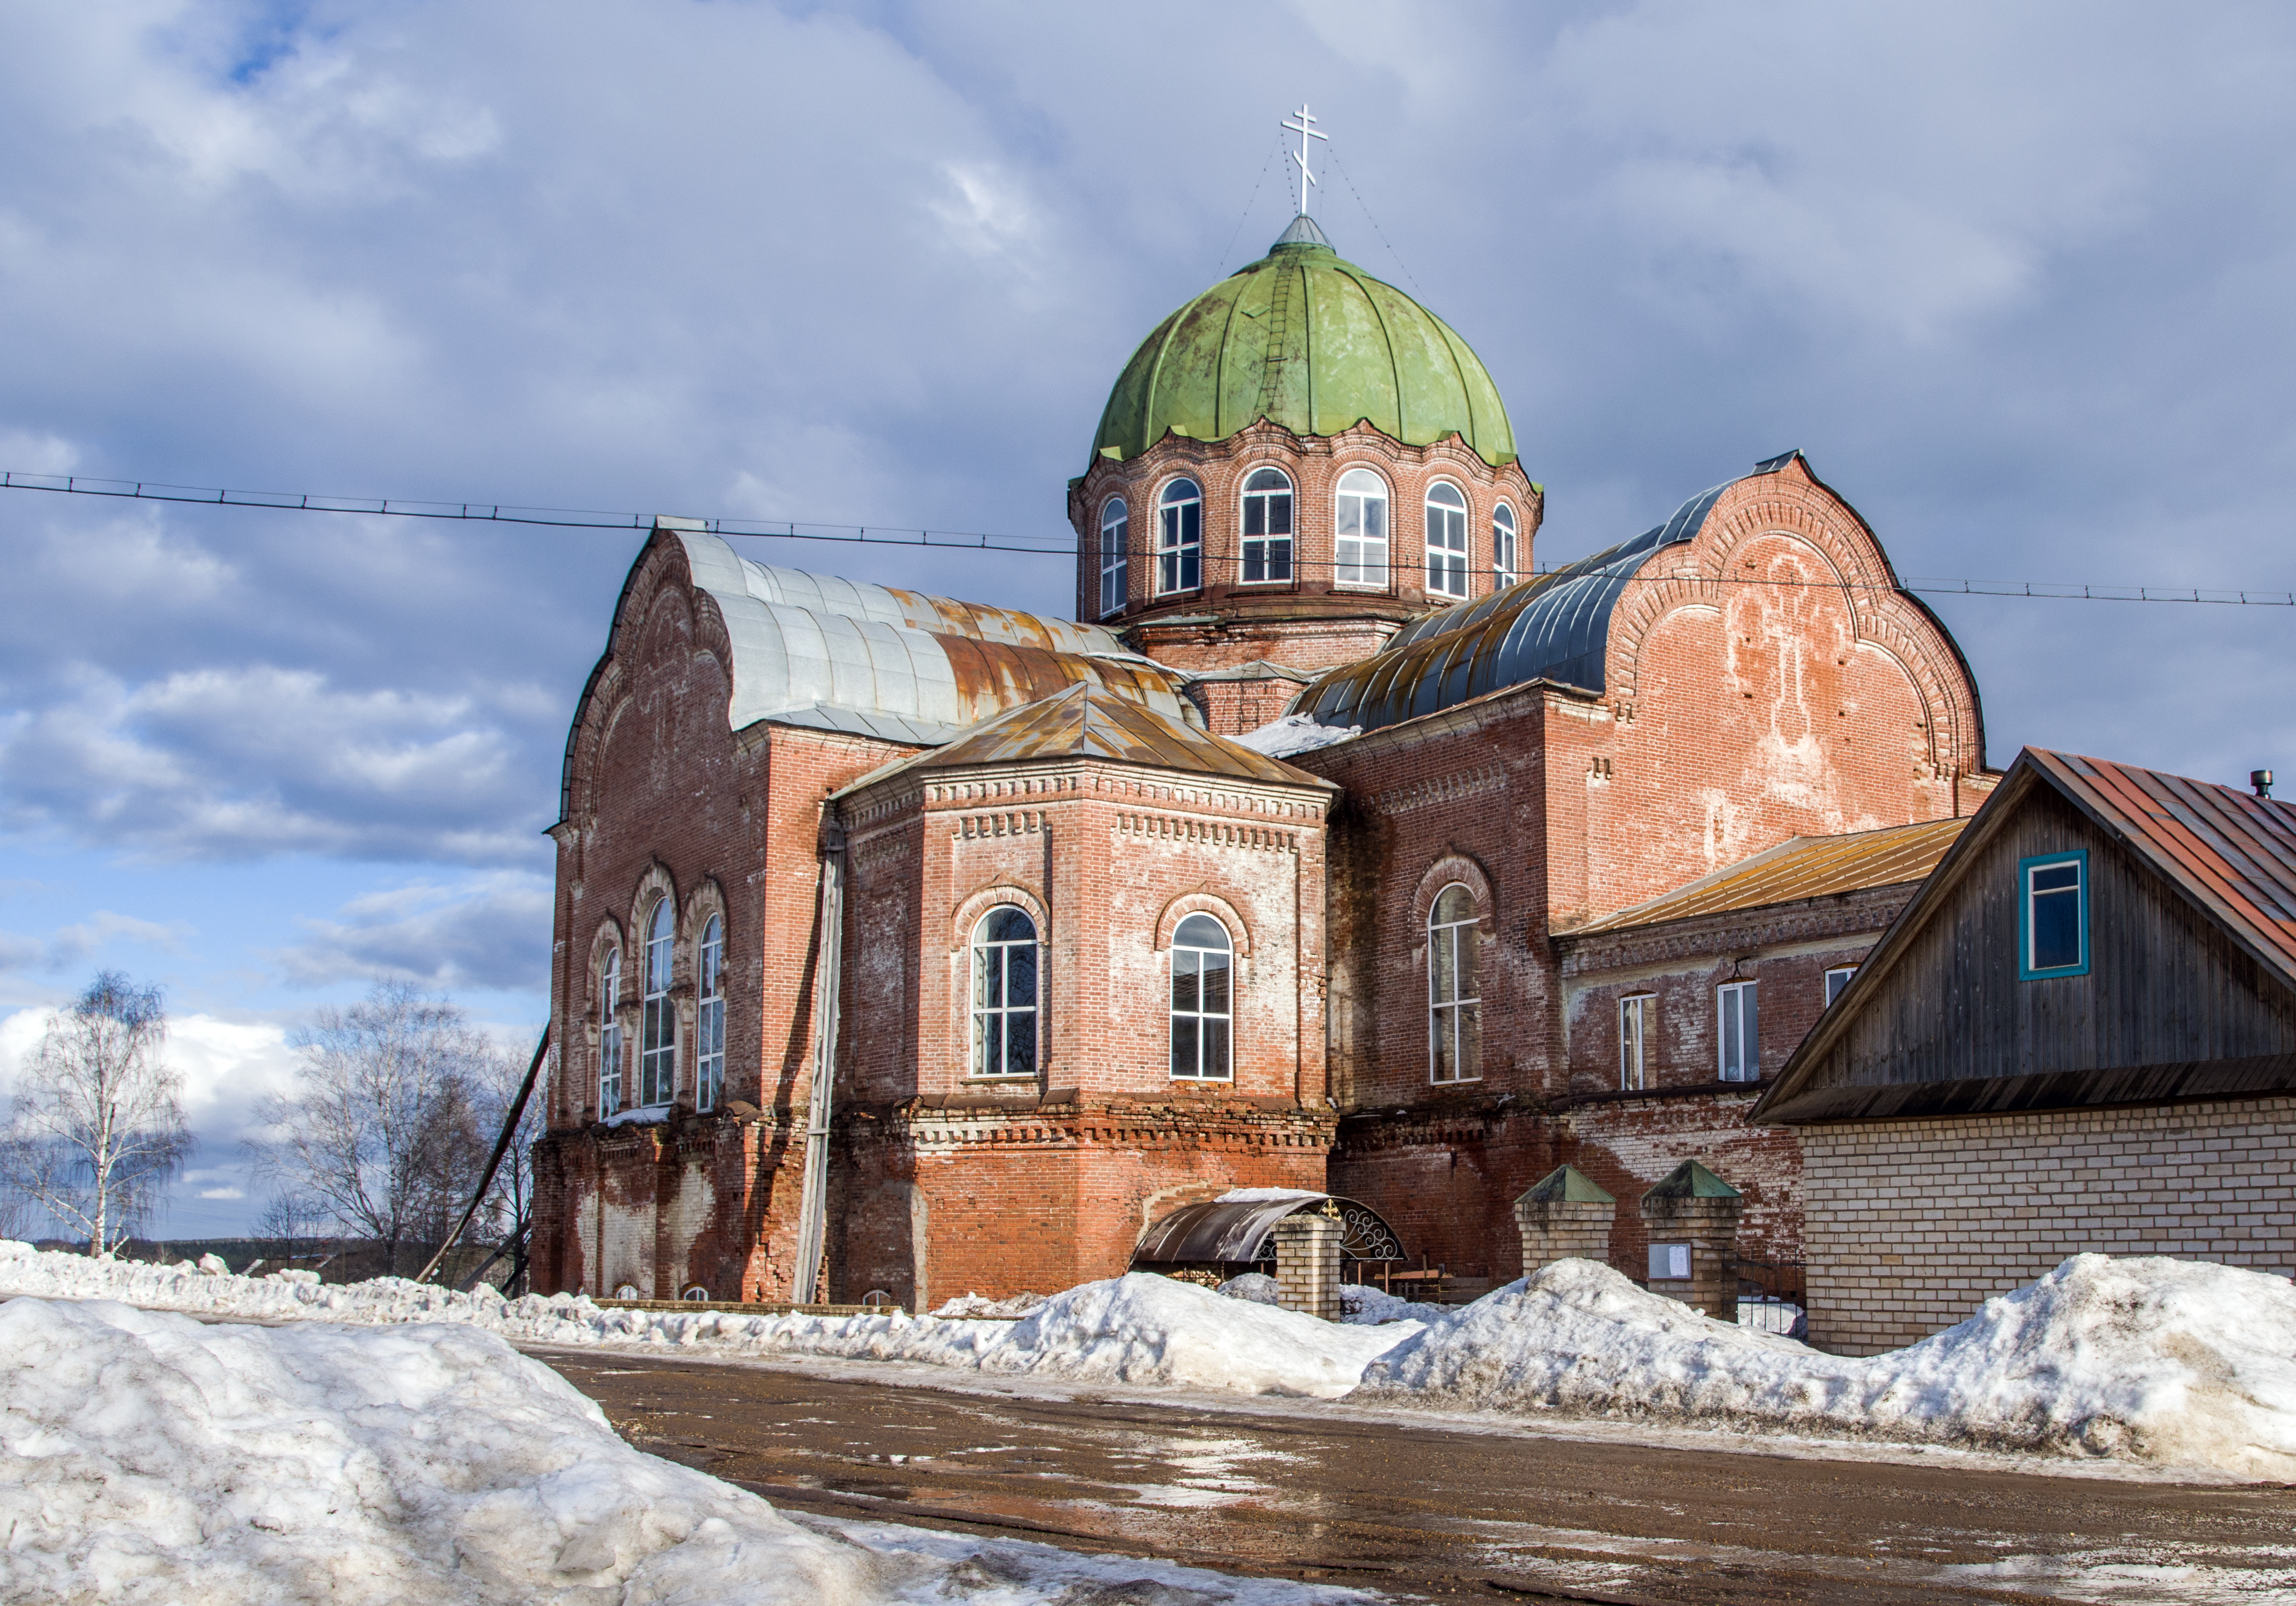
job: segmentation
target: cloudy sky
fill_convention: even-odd
[[[1542,564],[1610,545],[1760,458],[1795,446],[1869,518],[1907,576],[2281,590],[2296,586],[2291,548],[2296,14],[2279,5],[1516,4],[804,4],[716,0],[365,0],[359,4],[0,2],[0,468],[240,488],[1062,536],[1064,495],[1123,358],[1165,311],[1259,252],[1291,215],[1275,122],[1305,98],[1334,136],[1317,213],[1344,254],[1420,296],[1476,346],[1506,395],[1528,469],[1550,492]],[[246,1106],[291,1072],[286,1032],[383,974],[444,988],[508,1037],[540,1022],[558,754],[636,537],[111,502],[0,489],[8,578],[0,643],[0,1070],[100,965],[165,982],[204,1151],[166,1224],[176,1233],[236,1230],[259,1207],[235,1148]],[[1995,765],[2029,742],[2104,753],[2222,781],[2296,762],[2289,609],[1936,599],[1980,677]],[[768,558],[1057,612],[1070,583],[1057,558],[902,554],[782,543]]]

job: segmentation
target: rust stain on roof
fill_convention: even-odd
[[[1659,898],[1558,935],[1573,937],[1923,881],[1970,823],[1965,816],[1826,837],[1800,837],[1702,878]]]

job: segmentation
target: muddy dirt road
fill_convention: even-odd
[[[1848,1462],[1447,1429],[1337,1410],[1250,1412],[1095,1396],[953,1390],[811,1370],[545,1354],[640,1446],[750,1487],[783,1506],[1160,1557],[1229,1570],[1351,1584],[1406,1599],[1680,1603],[1977,1602],[2296,1602],[2296,1490],[2024,1475],[1948,1455]]]

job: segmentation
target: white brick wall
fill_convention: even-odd
[[[1867,1354],[1900,1347],[1969,1317],[1986,1299],[2030,1283],[2076,1252],[2172,1256],[2296,1275],[2296,1098],[1802,1127],[1810,1342],[1836,1353]]]

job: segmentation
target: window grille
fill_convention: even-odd
[[[602,963],[599,979],[598,1059],[598,1113],[601,1120],[615,1115],[621,1107],[622,1078],[622,1045],[617,1016],[620,975],[620,956],[619,947],[609,949]]]
[[[1718,989],[1719,1079],[1731,1082],[1751,1082],[1759,1079],[1757,982],[1743,981],[1721,985]]]
[[[1510,505],[1502,502],[1494,509],[1492,531],[1493,576],[1495,589],[1514,585],[1519,577],[1518,551],[1518,530],[1515,516]]]
[[[1201,493],[1195,481],[1182,477],[1166,485],[1160,500],[1158,590],[1160,594],[1187,592],[1201,587]]]
[[[1292,577],[1293,496],[1290,479],[1276,469],[1264,468],[1255,471],[1245,480],[1243,499],[1242,582],[1248,584],[1289,582]]]
[[[1439,893],[1430,914],[1429,952],[1431,1080],[1439,1084],[1480,1079],[1479,915],[1471,891],[1463,884],[1453,883]]]
[[[1171,961],[1170,1060],[1172,1077],[1196,1080],[1232,1079],[1233,945],[1222,923],[1208,914],[1197,914],[1182,919],[1174,935]]]
[[[1040,971],[1037,930],[1029,913],[1016,906],[1002,905],[989,911],[976,926],[972,942],[972,1075],[978,1077],[1033,1076],[1037,1069]]]
[[[1368,470],[1356,469],[1342,474],[1336,488],[1334,581],[1337,586],[1382,589],[1388,586],[1388,494],[1383,481]]]
[[[1656,999],[1652,994],[1628,996],[1620,1000],[1620,1086],[1622,1091],[1640,1091],[1646,1086],[1646,1042]]]
[[[643,955],[643,987],[638,1101],[641,1107],[659,1107],[672,1102],[676,1083],[675,1017],[669,996],[674,956],[674,911],[666,897],[653,905]]]
[[[1464,600],[1468,594],[1468,534],[1466,497],[1458,488],[1446,482],[1437,482],[1428,491],[1426,505],[1426,557],[1428,590],[1431,595]]]
[[[1121,610],[1128,600],[1128,505],[1122,497],[1111,498],[1103,507],[1100,526],[1100,613],[1103,617]]]
[[[714,914],[706,922],[697,953],[697,1078],[696,1108],[699,1112],[711,1112],[722,1103],[726,1046],[722,923]]]

